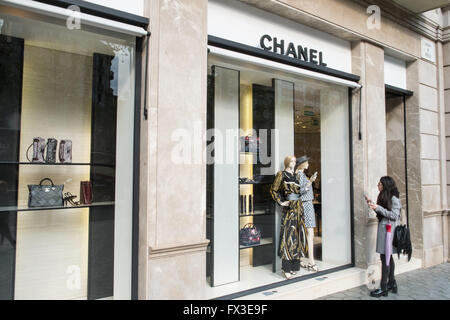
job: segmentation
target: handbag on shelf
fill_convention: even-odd
[[[49,178],[45,178],[40,181],[39,185],[28,185],[29,192],[28,203],[28,207],[54,207],[63,206],[63,193],[64,185],[54,185],[53,181]],[[42,183],[47,180],[50,181],[51,185],[42,185]]]
[[[242,228],[241,228],[239,233],[240,245],[242,245],[247,246],[260,244],[261,232],[253,223],[248,223]]]
[[[81,181],[80,184],[80,204],[92,204],[93,199],[92,186],[92,185],[90,181]]]
[[[72,161],[72,141],[70,140],[61,140],[59,148],[59,161],[62,163],[71,163]]]
[[[47,149],[45,161],[47,163],[56,163],[56,156],[57,140],[53,138],[49,138],[46,145]]]
[[[44,139],[40,137],[34,137],[33,140],[32,144],[28,147],[26,154],[27,159],[29,162],[36,163],[43,163],[45,162],[44,157],[45,148],[46,146],[45,139]],[[31,161],[28,155],[28,153],[31,147],[33,147],[33,155]]]

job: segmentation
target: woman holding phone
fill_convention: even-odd
[[[393,179],[388,176],[383,176],[378,183],[379,194],[376,203],[366,197],[366,200],[370,208],[376,212],[379,221],[378,224],[376,250],[380,255],[382,266],[382,276],[380,286],[381,288],[371,292],[370,295],[374,297],[387,296],[389,290],[397,294],[397,286],[394,273],[395,267],[391,253],[390,257],[385,257],[386,243],[386,225],[391,225],[392,234],[394,234],[395,229],[399,222],[401,206],[401,203],[399,197],[399,192]],[[397,253],[397,249],[390,244],[392,249],[392,253]],[[389,259],[389,265],[385,262]]]

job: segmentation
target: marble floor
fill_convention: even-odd
[[[206,279],[206,299],[212,299],[223,296],[228,295],[262,286],[281,282],[285,281],[285,279],[281,272],[273,273],[271,264],[257,267],[247,266],[240,268],[240,281],[215,287],[211,287],[209,283],[209,278]],[[329,264],[316,260],[316,263],[320,271],[321,271],[337,267],[340,265]],[[295,276],[291,278],[295,278],[314,273],[314,272],[302,268]]]

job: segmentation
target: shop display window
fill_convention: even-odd
[[[228,57],[210,54],[208,58],[208,127],[212,133],[207,143],[213,160],[207,169],[207,238],[211,241],[207,253],[207,296],[212,297],[225,296],[284,281],[282,260],[279,253],[283,221],[286,213],[276,200],[273,190],[277,174],[285,170],[285,158],[293,155],[297,160],[307,155],[309,167],[301,172],[309,179],[317,171],[317,177],[311,186],[310,207],[304,207],[302,221],[304,227],[299,227],[296,236],[303,249],[299,253],[302,267],[291,278],[298,278],[319,271],[324,271],[351,264],[351,186],[348,88],[282,71],[259,64],[252,64]],[[298,171],[292,183],[300,184]],[[315,261],[315,268],[307,268],[310,261]],[[282,202],[287,201],[284,194],[280,194]]]
[[[66,28],[65,22],[37,15],[26,15],[17,10],[10,13],[0,13],[0,239],[0,299],[80,299],[129,298],[131,294],[133,166],[135,92],[134,75],[135,38],[85,26],[79,30]]]

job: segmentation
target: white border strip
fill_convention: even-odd
[[[208,46],[210,53],[219,56],[225,57],[242,61],[263,66],[268,67],[292,74],[296,75],[300,75],[309,78],[315,79],[349,87],[356,88],[362,87],[358,83],[336,77],[323,74],[313,71],[291,66],[261,58],[255,57],[240,53],[229,50],[216,47],[210,45]]]
[[[121,33],[141,37],[147,35],[147,31],[142,28],[119,22],[83,13],[76,13],[75,17],[74,11],[30,0],[0,0],[0,4],[2,4],[32,12],[66,20],[73,17],[80,18],[81,23],[84,24]]]

